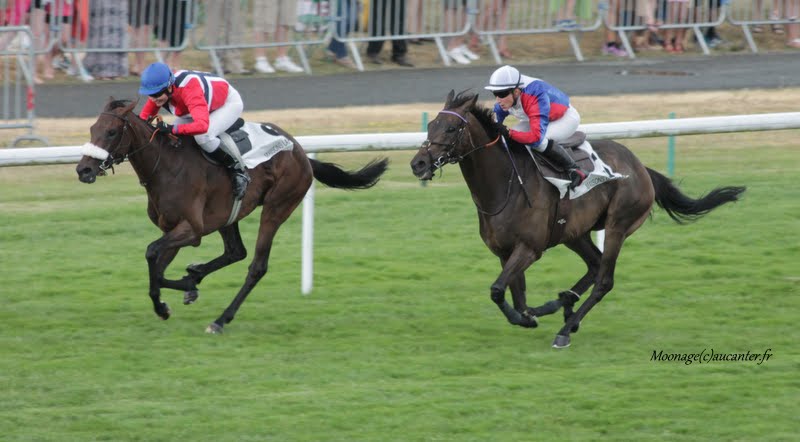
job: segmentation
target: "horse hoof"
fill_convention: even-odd
[[[163,302],[161,302],[161,307],[158,312],[156,312],[157,316],[162,320],[168,320],[171,314],[171,311],[167,303]]]
[[[210,323],[207,327],[205,331],[206,333],[213,334],[222,334],[223,332],[223,327],[215,323]]]
[[[562,348],[566,348],[570,346],[570,338],[569,336],[557,335],[554,341],[553,342],[552,347],[555,348],[561,349]]]
[[[186,291],[184,294],[183,303],[184,305],[188,305],[192,304],[197,300],[199,296],[199,292],[196,290],[192,290],[190,291]]]
[[[534,315],[530,314],[528,311],[522,312],[522,319],[520,323],[521,326],[527,328],[537,328],[539,324],[538,323],[538,318]]]

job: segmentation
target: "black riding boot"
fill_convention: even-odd
[[[220,147],[210,153],[211,158],[225,166],[231,171],[232,175],[233,190],[234,198],[238,200],[244,196],[247,186],[250,182],[250,178],[244,166],[240,165],[237,160],[226,152]]]
[[[562,146],[552,140],[549,140],[547,148],[544,150],[543,155],[557,166],[562,168],[568,171],[569,178],[571,181],[569,188],[573,189],[581,184],[586,178],[588,174],[577,166],[573,158],[566,152]]]

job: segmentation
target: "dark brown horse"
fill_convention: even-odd
[[[182,137],[178,144],[161,133],[154,134],[155,129],[132,112],[137,103],[111,100],[90,129],[91,142],[84,146],[84,154],[76,168],[80,182],[91,183],[107,169],[128,159],[148,195],[148,214],[152,222],[163,231],[163,236],[147,246],[146,255],[149,271],[149,292],[156,314],[162,319],[168,319],[171,312],[167,304],[160,299],[161,287],[185,291],[184,304],[192,303],[197,297],[197,285],[210,273],[245,258],[247,254],[240,235],[238,221],[263,205],[255,252],[243,285],[229,306],[205,331],[212,333],[220,333],[226,323],[231,322],[244,300],[267,271],[268,259],[275,234],[302,200],[314,178],[331,187],[347,189],[365,189],[374,185],[387,168],[388,159],[375,160],[356,172],[347,172],[332,164],[309,159],[302,148],[293,137],[275,125],[270,126],[295,144],[293,149],[280,152],[270,160],[248,171],[252,180],[242,201],[241,209],[235,221],[226,226],[232,210],[232,185],[227,170],[206,160],[192,137]],[[180,280],[164,279],[165,270],[182,247],[200,245],[202,237],[218,230],[224,242],[224,254],[206,263],[188,266],[186,275]]]
[[[569,212],[556,213],[559,205],[559,192],[544,179],[523,146],[513,143],[505,150],[492,123],[492,111],[477,105],[477,95],[455,94],[451,90],[444,109],[428,126],[428,138],[411,161],[412,172],[421,180],[430,180],[437,168],[449,163],[458,163],[478,212],[481,237],[489,249],[501,259],[502,271],[491,287],[490,295],[511,324],[532,328],[538,326],[538,316],[554,313],[563,307],[565,322],[552,344],[557,348],[569,346],[571,333],[577,331],[580,321],[613,287],[615,264],[625,239],[640,227],[650,215],[654,201],[679,223],[699,218],[720,205],[737,200],[745,187],[721,187],[696,200],[686,196],[665,176],[644,166],[626,146],[610,141],[592,141],[593,148],[614,171],[629,176],[624,179],[605,182],[579,198],[572,200]],[[587,272],[568,290],[560,293],[557,299],[535,308],[527,307],[525,270],[543,255],[543,251],[561,242],[581,257],[587,266]],[[605,229],[604,252],[600,251],[591,240],[590,231]],[[581,295],[593,285],[590,295],[575,312],[572,308]],[[557,219],[565,223],[559,237],[553,237]],[[512,291],[513,308],[504,300],[507,286]],[[520,185],[515,168],[524,184]]]

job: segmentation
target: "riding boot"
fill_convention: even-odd
[[[209,156],[216,161],[227,167],[232,172],[233,193],[236,200],[241,200],[246,191],[247,186],[251,180],[244,166],[239,163],[236,158],[233,157],[220,147],[209,153]]]
[[[586,172],[580,169],[572,157],[566,152],[562,146],[552,140],[549,140],[547,148],[542,152],[544,156],[558,167],[562,168],[568,171],[568,175],[571,182],[568,188],[573,189],[581,184],[585,180],[588,175]]]

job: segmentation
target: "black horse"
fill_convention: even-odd
[[[538,316],[554,313],[563,307],[565,323],[552,343],[555,348],[562,348],[570,345],[570,333],[577,332],[581,319],[613,288],[615,265],[624,240],[641,226],[650,215],[654,200],[677,223],[694,220],[725,203],[735,201],[745,191],[745,187],[721,187],[696,200],[686,196],[665,176],[644,166],[627,147],[612,141],[596,141],[591,144],[606,164],[628,178],[603,183],[586,194],[572,201],[570,210],[559,209],[560,193],[545,180],[523,146],[511,142],[509,149],[504,149],[493,126],[493,112],[476,104],[478,95],[461,93],[457,97],[452,90],[446,99],[445,108],[428,126],[428,138],[411,161],[412,172],[421,180],[431,180],[436,169],[448,163],[458,163],[478,212],[481,237],[489,249],[501,259],[502,271],[490,289],[491,297],[511,324],[532,328],[538,326]],[[543,255],[545,250],[562,242],[586,262],[587,271],[569,290],[559,293],[558,298],[535,308],[527,307],[525,270]],[[604,251],[600,251],[591,240],[590,231],[605,229]],[[575,312],[573,307],[583,293],[593,286],[592,292]],[[513,308],[504,300],[507,286],[512,291]]]
[[[293,148],[277,153],[273,158],[248,171],[252,180],[248,187],[236,219],[228,224],[233,202],[231,181],[225,168],[211,163],[204,158],[193,137],[181,137],[181,147],[173,146],[175,142],[155,129],[132,112],[137,103],[111,100],[91,128],[91,142],[85,146],[85,153],[75,169],[81,182],[92,183],[107,169],[128,159],[148,194],[147,214],[164,234],[148,246],[145,256],[148,264],[150,281],[149,293],[156,314],[162,319],[169,319],[171,312],[168,305],[160,299],[161,287],[185,291],[184,304],[194,302],[198,295],[197,285],[210,273],[245,258],[247,254],[239,232],[238,222],[262,205],[254,256],[243,285],[229,306],[205,331],[212,333],[221,333],[225,324],[230,322],[249,293],[266,273],[269,256],[275,234],[302,200],[314,178],[331,187],[346,189],[365,189],[374,186],[387,168],[388,159],[375,160],[356,172],[345,171],[333,164],[309,159],[300,144],[289,134],[277,126],[270,126],[293,143]],[[164,277],[165,270],[183,246],[200,246],[202,236],[219,231],[224,243],[224,253],[207,263],[188,266],[186,275],[181,280],[169,280]]]

